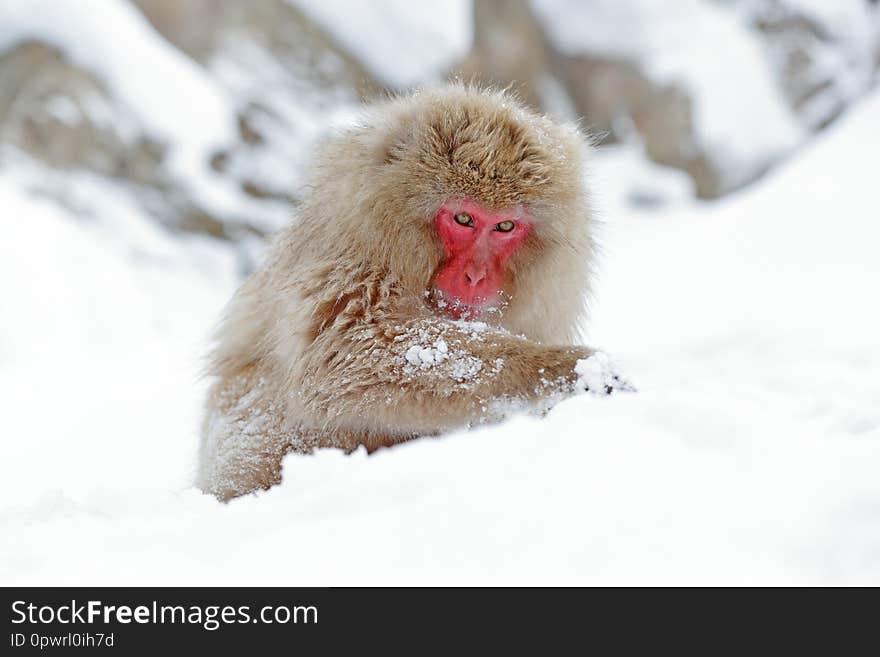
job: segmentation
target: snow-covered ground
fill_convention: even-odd
[[[201,396],[198,368],[205,337],[235,282],[234,256],[210,241],[172,237],[97,183],[89,189],[103,200],[91,216],[23,191],[20,169],[0,170],[0,389],[3,455],[0,474],[0,583],[117,585],[566,584],[880,584],[880,258],[876,257],[880,231],[876,155],[880,150],[880,95],[875,94],[763,182],[720,203],[685,202],[677,182],[646,168],[630,150],[610,151],[596,158],[593,183],[603,215],[604,262],[588,331],[591,341],[613,354],[640,392],[603,399],[584,396],[563,402],[545,418],[518,417],[501,425],[349,457],[333,451],[287,458],[282,486],[223,505],[191,488]],[[653,201],[649,212],[624,202],[633,189]]]

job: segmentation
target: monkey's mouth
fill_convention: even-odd
[[[424,293],[430,306],[439,311],[457,320],[476,320],[493,313],[500,313],[507,303],[502,297],[501,293],[495,295],[491,298],[479,297],[474,297],[466,300],[446,294],[441,290],[435,288]]]

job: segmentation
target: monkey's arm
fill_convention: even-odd
[[[428,317],[397,322],[356,326],[344,331],[331,331],[318,337],[317,353],[333,355],[307,367],[302,388],[303,402],[313,415],[338,428],[366,428],[368,432],[408,435],[431,433],[498,418],[509,406],[545,409],[566,395],[589,388],[604,395],[615,389],[627,389],[627,385],[609,370],[607,360],[593,362],[594,350],[580,346],[546,346],[483,324]]]

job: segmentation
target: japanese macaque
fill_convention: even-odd
[[[318,447],[373,450],[418,437],[496,420],[511,408],[544,410],[563,397],[588,388],[602,394],[629,387],[614,374],[603,355],[574,344],[584,312],[594,248],[583,178],[584,140],[573,127],[558,125],[525,109],[506,94],[454,85],[384,102],[369,110],[360,124],[329,139],[316,156],[309,186],[295,221],[276,237],[263,264],[246,280],[231,301],[218,332],[209,370],[216,380],[209,394],[201,441],[198,486],[224,500],[279,483],[282,457],[291,451],[307,453]]]

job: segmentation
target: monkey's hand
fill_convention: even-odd
[[[608,355],[600,351],[595,351],[590,356],[577,361],[574,368],[578,378],[575,383],[575,389],[597,395],[609,395],[616,391],[633,392],[637,389],[618,374],[614,365]]]

